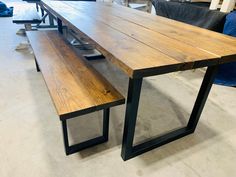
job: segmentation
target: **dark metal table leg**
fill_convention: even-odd
[[[62,23],[61,19],[57,18],[58,31],[62,34],[63,34],[63,30]]]
[[[140,79],[131,79],[130,77],[129,82],[129,84],[126,109],[125,122],[123,135],[122,150],[121,155],[124,160],[127,160],[132,157],[132,154],[133,142],[135,130],[137,115],[138,111],[139,101],[141,91],[142,83],[142,78]]]
[[[192,133],[193,133],[196,127],[203,109],[211,88],[214,81],[215,76],[217,72],[218,66],[210,66],[207,70],[205,75],[199,92],[192,112],[187,126],[182,128],[177,129],[158,137],[140,144],[133,146],[133,143],[136,123],[138,108],[141,89],[142,79],[130,79],[128,93],[126,110],[124,130],[121,156],[122,156],[123,160],[127,160],[141,154],[163,145]]]

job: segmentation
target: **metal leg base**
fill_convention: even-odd
[[[161,136],[140,144],[133,146],[133,142],[136,123],[138,107],[140,94],[141,91],[142,79],[130,79],[129,86],[127,102],[126,114],[125,119],[125,124],[123,137],[122,150],[121,157],[122,155],[123,160],[127,160],[158,147],[173,141],[190,134],[194,132],[196,128],[198,122],[206,101],[211,88],[214,81],[215,75],[216,75],[218,66],[211,66],[210,68],[209,66],[205,75],[193,109],[187,126],[171,132],[165,134]]]
[[[68,133],[67,128],[67,124],[66,120],[62,120],[62,126],[64,142],[65,150],[66,155],[69,155],[80,151],[87,148],[103,143],[108,141],[109,127],[109,108],[105,109],[104,108],[103,119],[103,135],[77,144],[69,146]]]

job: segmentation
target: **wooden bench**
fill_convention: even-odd
[[[62,123],[65,149],[67,155],[106,141],[108,140],[109,108],[118,105],[125,103],[124,97],[103,77],[86,61],[84,57],[79,55],[69,43],[56,31],[28,31],[27,36],[32,47],[35,55],[37,70],[41,71],[58,114]],[[67,127],[66,121],[71,118],[100,110],[104,110],[103,121],[103,135],[99,137],[77,144],[69,146]]]

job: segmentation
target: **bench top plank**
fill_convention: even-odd
[[[36,10],[35,5],[22,2],[20,3],[13,3],[14,9],[13,19],[13,23],[22,24],[30,23],[33,24],[37,24],[41,22],[41,19],[39,15]]]
[[[172,20],[152,15],[109,3],[81,2],[75,2],[51,1],[43,0],[42,3],[48,10],[61,19],[65,24],[70,26],[74,30],[93,42],[102,53],[131,77],[140,77],[177,71],[207,66],[220,63],[232,61],[236,61],[236,39],[227,36]]]
[[[84,56],[79,56],[67,43],[57,31],[44,31],[28,32],[27,30],[27,35],[33,49],[45,81],[49,90],[51,96],[57,110],[58,114],[61,118],[67,116],[73,115],[73,116],[102,109],[108,107],[118,105],[124,103],[124,97],[104,78],[84,60]]]

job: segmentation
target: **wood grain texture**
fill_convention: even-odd
[[[58,10],[52,12],[57,16],[62,19],[65,24],[70,26],[75,31],[81,34],[91,40],[100,51],[110,60],[119,67],[131,77],[135,76],[135,72],[142,70],[154,68],[154,69],[158,68],[158,71],[163,72],[168,72],[178,70],[183,65],[181,63],[146,45],[110,27],[105,24],[95,20],[94,19],[82,14],[78,15],[78,12],[70,9],[70,7],[63,3],[57,2],[53,7]],[[49,1],[48,4],[54,4],[53,1]],[[157,59],[160,58],[160,60]]]
[[[177,40],[168,37],[159,33],[143,27],[139,25],[128,21],[111,14],[107,15],[107,11],[106,7],[102,6],[96,6],[89,4],[90,5],[84,4],[79,5],[81,6],[76,6],[75,7],[76,3],[73,2],[69,3],[64,3],[76,9],[81,13],[81,12],[92,17],[97,20],[102,22],[111,27],[142,43],[146,44],[146,45],[159,51],[172,58],[185,64],[186,69],[200,67],[205,65],[216,64],[218,61],[218,56],[212,54],[184,43],[182,43]],[[80,15],[82,14],[77,14]]]
[[[27,36],[30,42],[47,86],[58,114],[62,118],[64,117],[80,115],[86,113],[117,105],[124,103],[124,97],[104,78],[86,62],[83,56],[79,56],[66,42],[57,31],[38,31],[34,32],[27,32]]]
[[[236,61],[236,41],[234,38],[196,27],[172,20],[161,17],[155,16],[142,12],[121,6],[108,3],[84,2],[42,1],[41,2],[55,15],[62,19],[64,23],[72,28],[73,30],[87,38],[89,41],[94,43],[98,50],[99,50],[116,65],[131,77],[140,77],[166,73],[175,71],[184,70],[207,66],[225,62]]]
[[[221,57],[223,59],[219,62],[228,62],[236,60],[236,39],[233,37],[212,31],[191,25],[170,19],[163,17],[149,14],[139,11],[125,7],[108,3],[99,6],[107,6],[107,9],[113,8],[112,13],[115,15],[128,21],[139,25],[143,27],[159,33],[171,38],[192,46],[199,49],[203,50]]]

